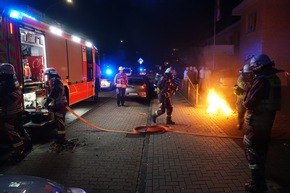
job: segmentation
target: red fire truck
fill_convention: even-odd
[[[90,98],[97,101],[100,85],[100,73],[98,49],[89,42],[86,37],[70,33],[66,27],[46,17],[41,13],[29,7],[6,7],[0,9],[0,63],[11,63],[15,68],[23,93],[23,103],[26,111],[30,112],[42,108],[44,104],[46,95],[44,86],[45,78],[43,75],[43,69],[51,67],[55,68],[59,74],[65,86],[67,98],[70,105]]]

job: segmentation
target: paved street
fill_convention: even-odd
[[[116,130],[128,133],[102,132],[81,121],[74,121],[67,126],[67,139],[77,138],[79,143],[72,153],[71,148],[58,154],[48,151],[49,143],[36,144],[32,153],[20,164],[13,166],[4,166],[0,167],[0,173],[33,175],[51,179],[71,187],[79,187],[84,189],[89,193],[196,193],[200,192],[209,193],[222,193],[227,192],[240,193],[244,192],[244,184],[250,177],[250,172],[247,165],[241,143],[242,131],[235,130],[236,119],[235,115],[227,116],[208,115],[205,111],[206,107],[201,105],[193,108],[180,94],[173,97],[174,108],[173,119],[177,124],[171,127],[173,132],[158,133],[143,135],[131,134],[133,127],[151,125],[150,115],[152,111],[157,109],[156,100],[152,100],[150,106],[138,101],[126,101],[126,107],[117,107],[114,95],[104,100],[88,113],[83,115],[84,119],[106,130]],[[275,178],[268,181],[270,192],[287,192],[286,188],[278,185],[275,171],[282,171],[281,167],[270,168],[269,176]],[[161,125],[165,125],[165,116],[163,115],[156,121]],[[285,175],[281,182],[290,173],[289,168],[284,166]],[[269,151],[271,157],[274,148]],[[284,160],[283,155],[279,157]],[[269,158],[271,164],[272,158]]]

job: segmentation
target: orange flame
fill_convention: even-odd
[[[213,90],[215,89],[210,89],[209,92],[207,99],[207,102],[209,105],[207,109],[207,113],[211,114],[215,114],[219,112],[222,112],[227,115],[231,114],[233,112],[229,106],[228,106],[226,101],[219,97],[217,93]]]

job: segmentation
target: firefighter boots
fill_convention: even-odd
[[[156,120],[158,116],[154,113],[154,114],[151,115],[151,116],[153,123],[156,123],[157,120]]]
[[[8,159],[8,163],[13,165],[18,163],[22,161],[26,156],[28,153],[26,152],[24,147],[22,146],[17,148],[16,148],[9,158]]]
[[[171,118],[172,117],[167,117],[166,120],[166,124],[173,125],[175,124],[174,120],[173,122]]]
[[[245,184],[245,189],[247,193],[263,193],[267,192],[268,189],[266,183],[263,173],[263,171],[259,170],[251,170],[252,180],[251,182]]]
[[[254,184],[251,182],[245,184],[245,189],[247,193],[266,193],[268,189],[266,184],[262,185],[261,184],[259,185]]]

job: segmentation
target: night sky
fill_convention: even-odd
[[[128,63],[128,65],[133,65],[139,57],[143,58],[145,62],[148,66],[160,65],[167,60],[173,48],[177,48],[184,51],[192,47],[203,45],[206,39],[213,35],[215,0],[73,0],[73,5],[69,5],[63,0],[3,0],[12,3],[19,3],[27,5],[45,13],[48,16],[71,28],[88,36],[91,40],[98,48],[104,62],[110,62],[115,59]],[[218,24],[217,28],[227,25],[232,22],[231,15],[231,8],[238,4],[242,0],[221,0],[221,19]],[[123,43],[119,42],[123,39]]]

